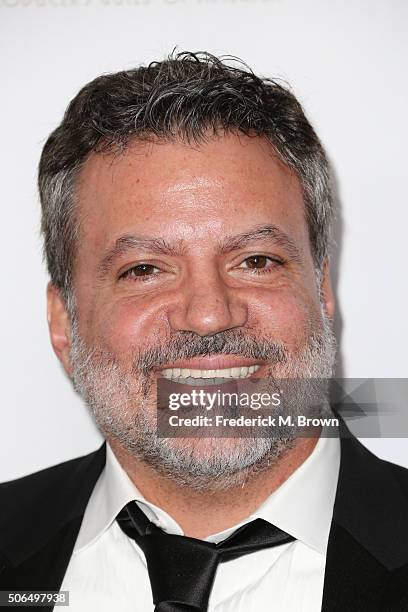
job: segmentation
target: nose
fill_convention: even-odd
[[[202,274],[191,274],[186,282],[176,308],[169,315],[169,320],[171,327],[174,331],[191,331],[203,336],[213,335],[222,331],[246,325],[248,315],[247,306],[236,290],[228,286],[216,269],[210,273]]]

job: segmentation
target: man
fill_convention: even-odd
[[[182,386],[240,382],[327,379],[333,374],[335,343],[331,329],[334,306],[328,266],[332,212],[327,163],[322,146],[293,94],[276,82],[258,77],[241,65],[230,65],[208,54],[181,53],[166,60],[125,72],[99,77],[84,87],[71,102],[60,126],[51,134],[43,150],[39,173],[45,252],[51,279],[48,289],[48,318],[52,345],[67,374],[91,410],[107,442],[98,451],[1,486],[0,587],[8,591],[69,590],[72,610],[198,611],[385,611],[408,610],[408,478],[405,470],[377,459],[340,426],[340,437],[298,436],[285,427],[275,436],[196,436],[161,436],[155,424],[159,385]]]

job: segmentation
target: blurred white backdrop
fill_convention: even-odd
[[[357,2],[338,0],[97,0],[0,0],[1,130],[1,289],[0,312],[1,338],[1,413],[0,480],[7,480],[96,449],[101,438],[82,403],[63,374],[49,344],[45,308],[46,269],[42,264],[36,172],[41,149],[49,132],[59,123],[66,105],[82,85],[98,75],[162,58],[174,48],[240,56],[259,74],[282,77],[290,83],[321,138],[334,167],[341,214],[336,231],[340,255],[335,258],[333,273],[338,303],[336,330],[341,342],[341,366],[338,374],[350,377],[407,377],[407,246],[406,159],[408,91],[407,67],[408,47],[408,3],[403,0],[361,0]],[[405,439],[368,439],[363,442],[382,457],[408,466],[408,449]]]

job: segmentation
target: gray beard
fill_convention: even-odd
[[[294,354],[290,354],[283,344],[264,338],[256,338],[237,330],[228,330],[212,336],[203,337],[191,332],[180,332],[168,342],[141,350],[134,350],[129,368],[123,367],[105,347],[98,346],[88,349],[79,334],[75,315],[72,320],[72,338],[71,359],[73,370],[72,378],[75,390],[81,395],[89,407],[98,427],[107,439],[115,439],[122,448],[155,470],[158,475],[170,479],[176,484],[196,490],[224,490],[244,484],[246,480],[268,468],[293,446],[297,436],[285,426],[272,436],[213,438],[162,438],[158,436],[156,424],[156,389],[153,369],[177,360],[216,354],[232,354],[266,361],[270,365],[267,375],[274,379],[328,379],[332,376],[336,351],[336,342],[327,316],[322,305],[321,322],[310,333],[304,346]],[[292,416],[305,412],[304,408],[308,403],[307,390],[302,383],[302,398],[294,397],[290,403]]]

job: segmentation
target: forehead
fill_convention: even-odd
[[[81,173],[78,186],[79,214],[81,225],[81,245],[86,244],[94,250],[102,249],[121,235],[132,231],[146,236],[181,237],[186,241],[192,240],[196,243],[202,239],[219,238],[222,234],[245,230],[248,226],[263,222],[278,223],[301,239],[307,234],[301,185],[298,177],[278,159],[271,146],[263,139],[231,134],[194,146],[179,142],[132,143],[123,153],[117,155],[93,154],[87,161]]]

